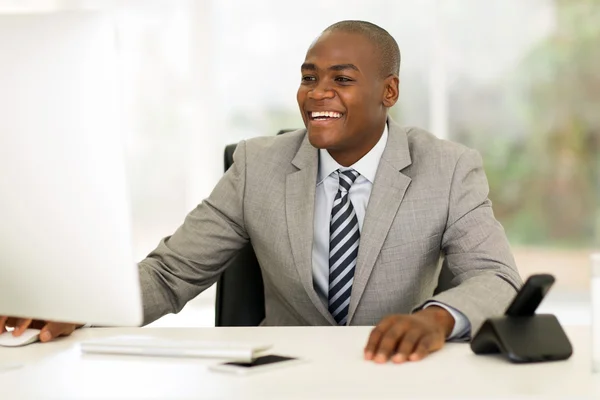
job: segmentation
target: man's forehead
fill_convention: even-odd
[[[375,48],[369,40],[360,34],[343,32],[325,32],[314,40],[307,52],[306,57],[307,61],[317,58],[326,59],[331,61],[331,63],[355,63],[366,57],[372,57],[375,52]]]
[[[363,35],[358,33],[341,31],[335,31],[331,32],[324,32],[313,40],[309,48],[309,52],[315,48],[326,47],[338,47],[342,48],[353,47],[355,46],[373,48],[373,44]]]

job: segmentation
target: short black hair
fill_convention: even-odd
[[[323,33],[340,31],[339,32],[355,33],[362,35],[372,42],[380,54],[380,72],[384,78],[393,74],[399,75],[401,56],[398,44],[394,38],[384,29],[372,23],[358,20],[346,20],[335,23],[324,30]]]

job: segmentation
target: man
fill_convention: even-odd
[[[213,284],[236,252],[250,240],[261,265],[265,288],[266,317],[262,325],[375,325],[364,350],[365,359],[377,362],[419,360],[442,347],[446,339],[468,339],[487,317],[502,313],[521,284],[503,229],[493,216],[481,160],[475,151],[438,139],[423,130],[401,128],[386,115],[398,98],[400,54],[396,41],[381,27],[362,21],[344,21],[328,27],[310,47],[301,68],[302,77],[297,99],[306,129],[280,136],[251,139],[238,145],[234,163],[208,198],[188,215],[183,225],[139,264],[146,324],[168,313],[180,311],[188,301]],[[440,254],[454,277],[452,288],[434,296],[438,279]],[[42,342],[73,331],[73,324],[48,323],[43,329]],[[32,321],[28,320],[11,321],[18,335]]]

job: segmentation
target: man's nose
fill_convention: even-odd
[[[310,99],[317,100],[330,99],[335,97],[335,93],[329,85],[324,83],[320,83],[308,93]]]

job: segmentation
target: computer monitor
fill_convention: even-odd
[[[29,15],[0,15],[0,315],[19,316],[50,320],[136,327],[142,322],[141,294],[137,267],[133,258],[121,122],[120,91],[115,27],[109,16],[90,12],[70,12]]]

